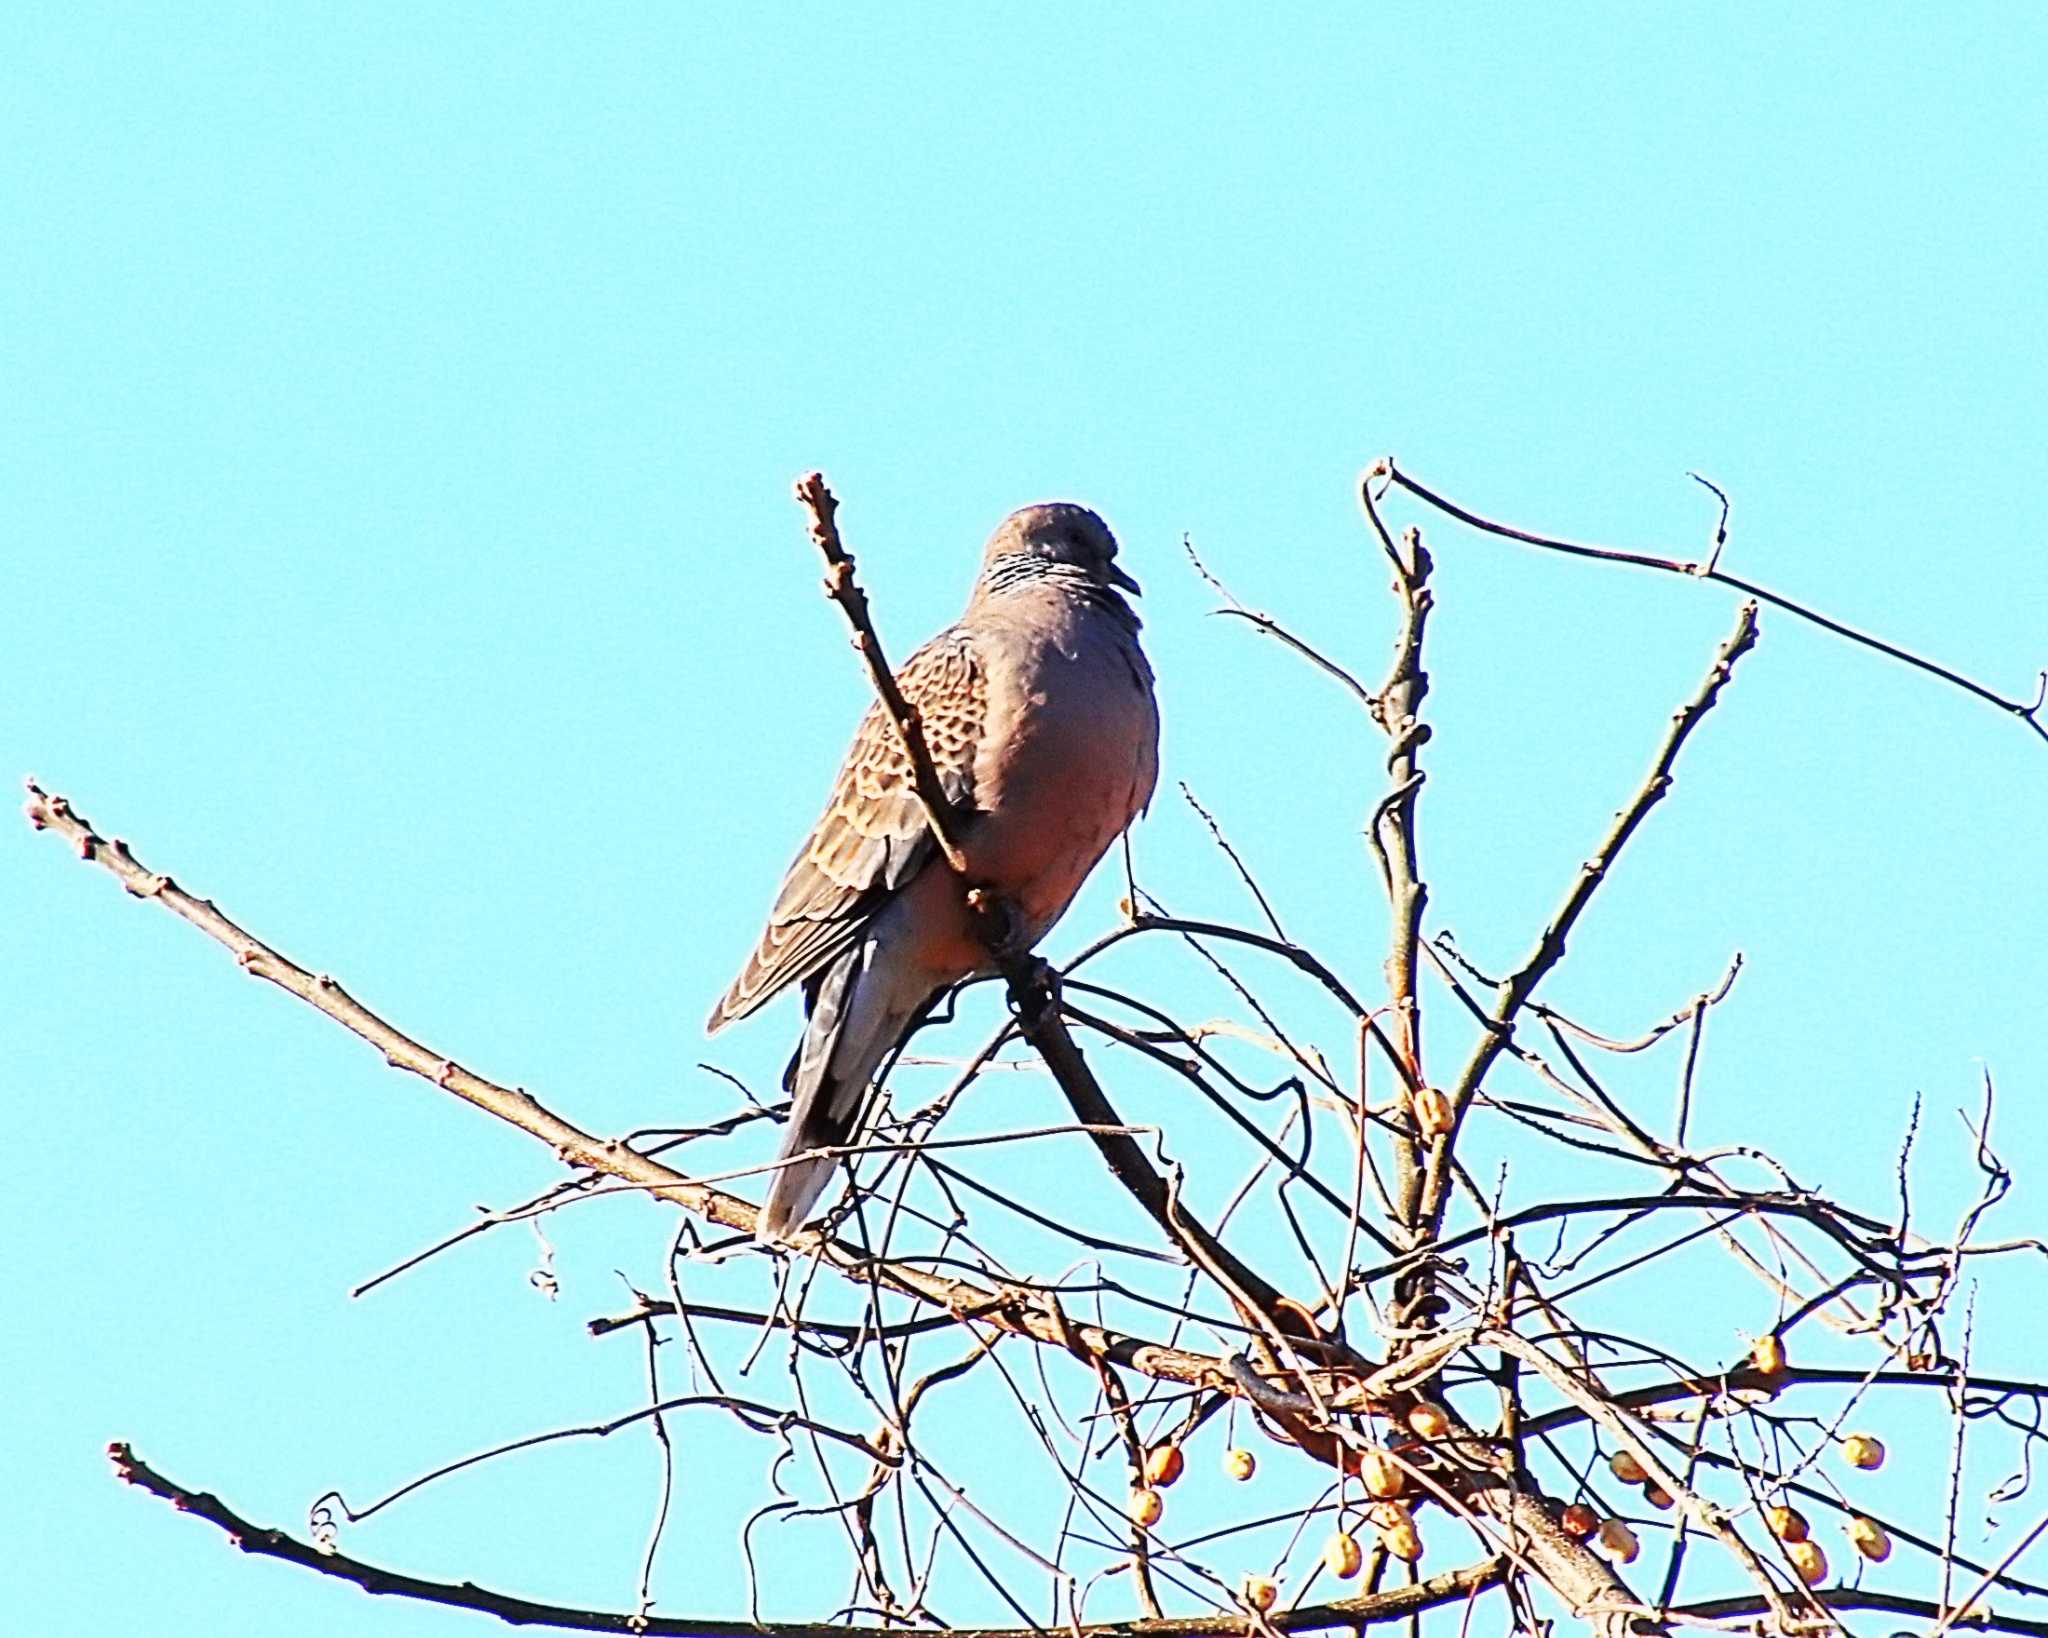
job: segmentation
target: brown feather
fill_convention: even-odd
[[[711,1031],[754,1012],[787,986],[814,974],[854,942],[891,891],[906,882],[933,849],[923,808],[917,798],[908,757],[894,728],[877,704],[866,713],[843,763],[825,810],[785,876],[761,939],[734,983],[707,1020]],[[915,652],[896,675],[907,702],[916,707],[941,785],[956,804],[972,803],[974,759],[982,737],[987,682],[969,636],[956,626]]]

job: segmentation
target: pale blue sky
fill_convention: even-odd
[[[915,7],[77,5],[15,15],[0,51],[0,596],[14,637],[0,748],[145,857],[428,1040],[607,1132],[724,1108],[702,1057],[770,1085],[795,1023],[788,1004],[707,1047],[698,1022],[743,953],[865,697],[787,489],[823,466],[897,654],[953,615],[986,529],[1018,503],[1063,495],[1101,508],[1140,578],[1167,726],[1163,796],[1136,841],[1142,879],[1188,912],[1245,911],[1170,782],[1211,804],[1299,934],[1372,984],[1384,919],[1357,833],[1381,786],[1379,741],[1344,697],[1209,608],[1180,551],[1186,533],[1233,589],[1376,676],[1392,633],[1382,571],[1352,504],[1355,472],[1383,450],[1470,504],[1537,528],[1695,553],[1714,520],[1694,467],[1736,498],[1728,566],[2025,695],[2048,656],[2048,560],[2040,545],[2048,54],[2030,6],[1841,6],[1445,8]],[[481,1443],[630,1409],[641,1387],[638,1345],[581,1331],[660,1265],[669,1217],[619,1203],[555,1223],[563,1298],[531,1294],[532,1236],[507,1230],[356,1303],[349,1287],[464,1219],[549,1181],[548,1154],[423,1088],[17,824],[0,829],[0,898],[9,922],[7,1411],[0,1598],[43,1634],[463,1633],[481,1618],[405,1607],[260,1561],[113,1483],[100,1450],[114,1436],[263,1521],[295,1526],[325,1486],[372,1494]],[[1987,1065],[2003,1085],[2002,1148],[2031,1183],[2048,1163],[2041,1041],[2048,748],[1993,711],[1766,611],[1763,640],[1577,941],[1555,999],[1618,1031],[1664,1017],[1743,950],[1750,965],[1709,1040],[1701,1122],[1882,1213],[1910,1099],[1924,1093],[1929,1220],[1948,1221],[1967,1190],[1957,1119]],[[1717,589],[1559,561],[1433,528],[1440,567],[1424,847],[1438,925],[1490,969],[1518,959],[1732,621]],[[367,1558],[543,1597],[626,1606],[652,1502],[652,1451],[643,1441],[556,1448],[434,1492],[347,1538]],[[760,1457],[704,1424],[657,1584],[667,1610],[738,1609],[736,1532]],[[1674,1316],[1723,1348],[1770,1316],[1753,1287]],[[811,1612],[844,1589],[825,1539],[767,1610]],[[1059,955],[1113,921],[1116,886],[1097,881],[1050,943]],[[1992,1365],[2038,1357],[2011,1323],[1979,1338]]]

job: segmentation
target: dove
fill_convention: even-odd
[[[802,1228],[867,1114],[877,1071],[948,989],[995,967],[965,898],[970,887],[986,888],[1007,906],[1026,948],[1048,933],[1106,851],[1148,806],[1157,780],[1159,724],[1152,671],[1139,645],[1140,620],[1124,596],[1140,588],[1116,563],[1117,541],[1099,515],[1080,504],[1054,501],[1017,510],[989,537],[973,592],[959,620],[918,649],[896,674],[906,701],[917,709],[939,782],[958,813],[965,874],[956,873],[932,838],[900,737],[879,703],[865,714],[822,815],[790,865],[757,946],[707,1022],[710,1032],[753,1013],[790,985],[801,986],[806,1026],[785,1075],[790,1117],[756,1235],[764,1244],[782,1244]]]

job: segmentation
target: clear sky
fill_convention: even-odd
[[[788,492],[822,466],[897,654],[955,613],[984,533],[1019,503],[1072,496],[1104,511],[1139,577],[1167,726],[1163,793],[1135,844],[1142,879],[1188,913],[1247,913],[1172,782],[1208,801],[1297,932],[1370,986],[1385,922],[1357,829],[1382,787],[1380,741],[1345,697],[1211,608],[1180,547],[1372,677],[1388,652],[1391,607],[1352,499],[1356,472],[1381,451],[1480,509],[1563,534],[1698,552],[1714,520],[1694,467],[1735,497],[1728,566],[2023,695],[2048,657],[2048,557],[2040,548],[2047,39],[2026,5],[1763,7],[963,7],[74,4],[17,11],[0,46],[0,599],[12,638],[0,749],[138,852],[425,1038],[602,1132],[698,1118],[730,1103],[700,1059],[771,1086],[795,1025],[789,1003],[707,1046],[699,1022],[743,954],[866,696]],[[18,824],[0,828],[9,1130],[0,1601],[40,1634],[431,1634],[484,1628],[254,1560],[110,1478],[112,1437],[261,1520],[295,1527],[328,1484],[370,1495],[483,1443],[631,1409],[645,1368],[637,1343],[582,1334],[659,1269],[670,1218],[622,1203],[555,1222],[559,1301],[532,1292],[533,1235],[504,1230],[356,1302],[350,1287],[467,1218],[550,1181],[545,1151],[421,1086]],[[1555,999],[1619,1032],[1665,1017],[1744,951],[1748,967],[1710,1037],[1701,1121],[1880,1213],[1915,1094],[1930,1221],[1949,1222],[1969,1190],[1958,1110],[1998,1077],[2002,1148],[2023,1179],[2005,1231],[2041,1223],[2048,747],[1991,709],[1766,611],[1763,640],[1578,939]],[[1483,967],[1518,960],[1733,619],[1718,588],[1560,561],[1432,526],[1440,566],[1424,848],[1434,916]],[[346,1538],[366,1558],[565,1601],[628,1606],[654,1494],[651,1443],[555,1446],[435,1490]],[[656,1582],[667,1611],[738,1610],[737,1522],[759,1494],[760,1455],[704,1426]],[[837,1559],[800,1560],[769,1533],[774,1615],[815,1612],[843,1591]],[[1770,1318],[1754,1287],[1691,1311],[1715,1350]],[[1056,956],[1115,921],[1105,879],[1052,938]],[[1986,1364],[2028,1365],[2023,1326],[1981,1321]]]

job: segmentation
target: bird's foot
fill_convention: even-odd
[[[1029,955],[1026,930],[1021,917],[1010,901],[985,886],[973,886],[966,892],[966,902],[977,924],[976,931],[998,963],[1008,967]]]

